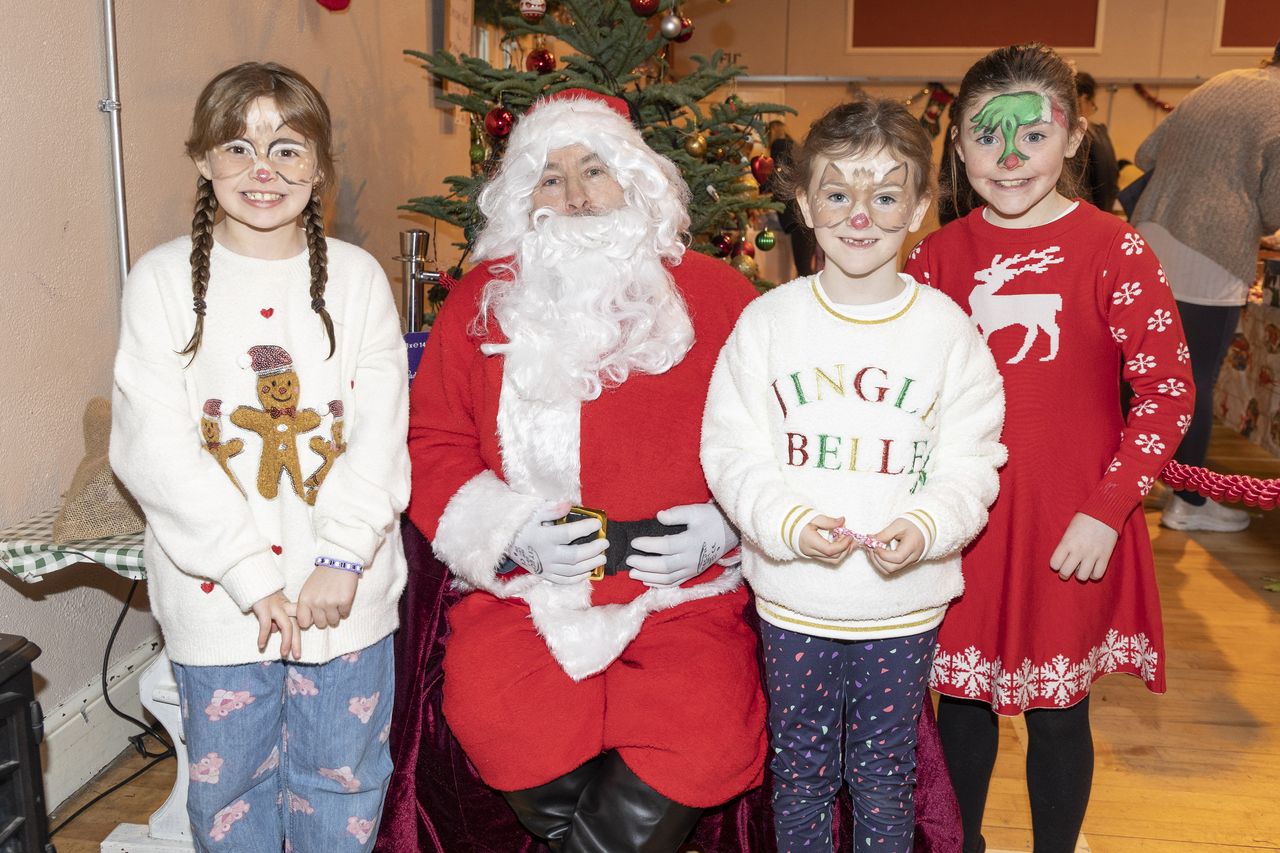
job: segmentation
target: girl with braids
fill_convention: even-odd
[[[1124,673],[1139,677],[1155,694],[1165,691],[1162,627],[1152,555],[1141,503],[1190,424],[1194,393],[1188,350],[1164,272],[1143,237],[1118,219],[1074,198],[1075,161],[1087,124],[1078,116],[1074,73],[1056,52],[1040,44],[1001,47],[977,62],[965,76],[952,109],[953,120],[941,171],[941,191],[959,217],[921,242],[906,263],[906,272],[948,294],[969,313],[991,350],[1003,377],[1007,409],[1002,439],[1009,453],[988,525],[964,554],[965,590],[942,623],[930,684],[942,694],[937,720],[964,823],[966,853],[982,851],[981,822],[998,743],[997,715],[1024,714],[1029,737],[1027,772],[1036,853],[1073,852],[1089,798],[1094,758],[1088,713],[1091,683],[1105,674]],[[1126,421],[1119,406],[1122,377],[1135,391]]]
[[[371,849],[391,768],[388,742],[393,684],[391,640],[406,572],[397,521],[408,499],[407,362],[395,308],[383,270],[367,252],[324,236],[322,192],[334,178],[329,111],[318,91],[299,74],[273,63],[245,63],[215,76],[198,100],[186,149],[199,171],[192,234],[157,247],[136,263],[126,284],[115,376],[111,463],[147,513],[145,553],[154,607],[175,672],[191,759],[188,808],[196,849],[325,850],[340,836],[348,849]]]

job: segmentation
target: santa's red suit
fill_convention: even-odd
[[[513,791],[545,784],[607,750],[616,750],[630,769],[661,794],[690,807],[720,804],[760,783],[766,746],[764,702],[759,685],[756,637],[743,618],[748,596],[734,568],[716,565],[679,588],[651,589],[629,578],[626,565],[602,580],[565,587],[522,572],[495,574],[517,532],[546,501],[566,497],[620,521],[652,519],[661,509],[711,500],[698,459],[702,411],[715,358],[754,289],[725,264],[689,251],[671,271],[691,317],[696,341],[681,362],[660,376],[633,372],[625,382],[584,403],[558,407],[530,403],[503,386],[503,355],[486,355],[481,344],[505,341],[492,317],[484,339],[469,330],[495,265],[480,265],[461,280],[435,321],[412,392],[409,446],[413,465],[413,492],[409,515],[456,577],[474,590],[452,609],[445,657],[444,710],[448,723],[484,780],[498,790]]]

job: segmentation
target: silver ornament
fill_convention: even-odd
[[[659,30],[662,36],[668,40],[672,40],[678,37],[681,33],[683,29],[683,23],[680,17],[674,14],[669,14],[663,18],[660,23]]]

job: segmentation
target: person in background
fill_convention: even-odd
[[[807,227],[800,219],[794,199],[785,200],[786,207],[778,214],[782,229],[790,238],[797,277],[810,275],[815,271],[817,245],[813,230]],[[776,196],[777,175],[792,164],[792,154],[795,143],[788,133],[785,123],[780,120],[772,120],[766,125],[770,156],[775,162],[775,173],[761,190],[775,195],[775,200],[784,201]]]
[[[1080,180],[1079,196],[1105,212],[1112,212],[1119,190],[1118,181],[1120,168],[1110,136],[1106,125],[1093,119],[1098,112],[1096,101],[1097,84],[1092,75],[1086,72],[1076,72],[1077,103],[1080,116],[1089,121],[1085,143],[1086,159],[1084,172]]]
[[[1186,333],[1197,395],[1192,424],[1174,458],[1187,465],[1203,465],[1210,444],[1214,384],[1256,273],[1259,241],[1280,227],[1280,44],[1273,54],[1261,68],[1234,69],[1215,76],[1187,96],[1142,143],[1136,155],[1137,166],[1152,174],[1134,210],[1133,222],[1162,262]],[[1162,515],[1161,524],[1172,529],[1232,532],[1246,528],[1251,520],[1245,511],[1224,506],[1193,492],[1174,491]]]

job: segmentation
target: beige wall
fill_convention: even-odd
[[[0,348],[0,529],[56,503],[82,453],[80,417],[88,397],[108,394],[118,325],[118,283],[107,119],[95,106],[106,93],[102,4],[91,0],[53,0],[16,6],[6,14],[0,95],[0,174],[5,189],[0,204],[0,313],[5,325]],[[196,94],[214,72],[246,59],[274,59],[301,70],[324,92],[334,115],[340,174],[330,233],[364,247],[382,261],[398,291],[397,231],[421,225],[395,209],[409,197],[439,190],[441,177],[467,168],[465,126],[450,134],[446,114],[432,107],[426,73],[400,51],[427,46],[430,0],[356,0],[347,13],[329,13],[312,0],[117,0],[117,26],[130,238],[133,257],[189,229],[195,174],[181,149]],[[41,700],[48,710],[91,680],[128,583],[102,570],[80,566],[33,587],[0,578],[0,631],[28,636],[45,650],[36,667]],[[124,654],[155,634],[144,600],[125,623],[116,649]]]

